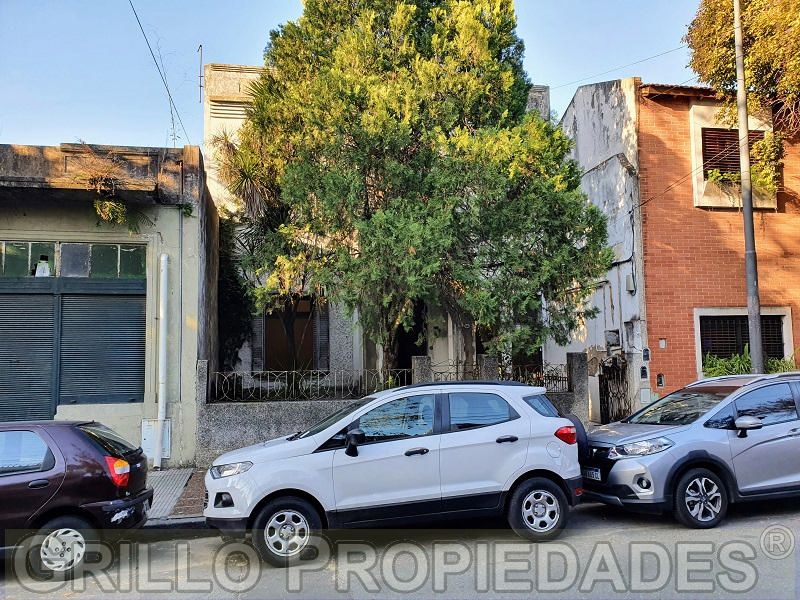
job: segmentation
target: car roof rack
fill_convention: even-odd
[[[796,377],[800,377],[800,371],[785,372],[769,374],[749,374],[727,375],[705,378],[691,383],[685,387],[695,387],[712,383],[723,382],[733,380],[744,380],[741,387],[752,385],[759,382],[783,378]]]
[[[542,386],[534,386],[525,383],[514,381],[492,380],[459,380],[455,381],[425,382],[405,386],[401,389],[412,389],[428,387],[449,386],[472,385],[514,386],[515,387],[544,387]]]

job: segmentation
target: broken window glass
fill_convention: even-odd
[[[120,278],[130,278],[143,279],[146,275],[146,265],[145,261],[146,255],[146,247],[142,245],[122,245],[120,248],[120,265],[119,274]]]

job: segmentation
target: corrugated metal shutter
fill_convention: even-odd
[[[145,296],[95,295],[66,295],[62,297],[61,336],[60,404],[71,404],[83,402],[143,402],[145,363]]]
[[[252,361],[251,369],[254,371],[261,371],[264,367],[264,318],[261,316],[252,319],[251,353]]]
[[[329,317],[328,302],[323,299],[319,299],[315,305],[314,312],[314,341],[315,367],[319,370],[328,370],[330,365],[329,321]]]
[[[53,295],[32,295],[2,294],[0,298],[0,421],[13,421],[35,419],[51,419],[54,413],[52,385],[54,306]]]

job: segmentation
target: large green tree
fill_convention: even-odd
[[[271,205],[285,208],[287,220],[279,232],[315,250],[313,277],[331,296],[357,312],[365,331],[383,348],[385,368],[396,364],[399,330],[411,327],[415,304],[421,301],[443,306],[460,325],[480,333],[491,348],[519,351],[536,349],[548,335],[562,342],[586,314],[585,303],[593,282],[609,265],[604,216],[579,192],[579,172],[568,156],[570,144],[561,131],[537,115],[525,113],[529,83],[522,67],[523,46],[515,32],[516,22],[512,0],[350,0],[346,2],[306,0],[303,16],[273,32],[265,54],[266,70],[253,90],[254,101],[237,150],[246,166],[228,181],[246,191],[247,207],[252,215]]]
[[[790,134],[800,132],[800,3],[795,0],[741,0],[743,38],[745,54],[745,74],[750,99],[755,107],[765,109],[774,114],[782,129]],[[690,25],[686,38],[692,52],[690,64],[702,81],[735,98],[736,82],[733,13],[733,0],[702,0],[696,16]]]

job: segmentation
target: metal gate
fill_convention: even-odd
[[[632,408],[628,393],[627,374],[626,369],[627,363],[622,355],[616,355],[606,359],[601,363],[599,373],[599,392],[601,424],[617,421],[630,415]]]

